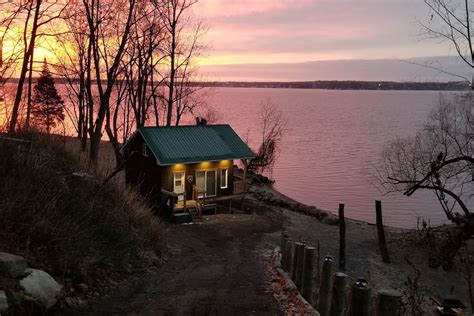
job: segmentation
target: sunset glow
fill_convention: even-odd
[[[420,41],[420,27],[416,20],[424,20],[429,14],[422,1],[393,0],[389,2],[380,0],[368,1],[343,0],[336,3],[327,0],[279,1],[252,1],[200,0],[195,8],[196,12],[204,18],[210,29],[204,38],[209,47],[208,57],[199,59],[199,64],[204,66],[217,65],[289,63],[301,63],[309,61],[400,58],[449,55],[453,53],[447,47],[428,41]]]

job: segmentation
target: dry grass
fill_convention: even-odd
[[[146,266],[144,257],[148,257],[151,251],[159,255],[165,227],[159,218],[153,215],[151,209],[139,195],[113,180],[105,185],[95,177],[83,177],[73,176],[74,172],[83,172],[84,168],[77,159],[65,150],[64,142],[56,137],[47,137],[43,135],[32,134],[28,136],[31,141],[30,145],[11,141],[0,140],[0,222],[2,226],[0,233],[0,249],[25,256],[31,265],[42,268],[59,278],[70,279],[72,283],[93,283],[103,272],[112,271],[119,273]]]

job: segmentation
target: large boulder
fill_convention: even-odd
[[[1,313],[5,313],[7,312],[9,307],[7,297],[5,291],[1,290],[0,291],[0,315]]]
[[[0,273],[9,277],[15,278],[23,275],[27,266],[26,260],[22,257],[8,253],[0,252]]]
[[[20,286],[24,289],[25,293],[34,298],[42,304],[46,309],[51,307],[57,302],[59,295],[61,291],[61,286],[47,273],[41,270],[35,269],[26,269],[27,276],[20,281]]]

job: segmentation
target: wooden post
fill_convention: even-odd
[[[339,272],[334,274],[333,279],[332,295],[330,313],[331,316],[339,316],[343,315],[345,310],[346,294],[346,289],[348,276],[343,273]]]
[[[187,201],[186,196],[186,192],[183,192],[183,211],[186,212],[186,203]]]
[[[287,234],[286,230],[283,229],[281,233],[281,243],[280,248],[283,249],[283,243],[286,235],[286,238],[288,238],[288,234]]]
[[[303,269],[302,277],[301,294],[312,306],[313,302],[314,283],[313,282],[314,276],[315,256],[316,250],[314,247],[310,247],[306,246],[304,250]]]
[[[371,316],[371,289],[368,283],[365,279],[358,279],[352,287],[352,296],[350,309],[351,311],[350,315],[355,316]]]
[[[305,244],[301,242],[301,245],[298,245],[297,252],[297,261],[295,277],[295,284],[299,291],[301,292],[302,278],[303,273],[304,257]]]
[[[381,201],[376,200],[375,202],[376,206],[376,224],[377,228],[378,240],[379,245],[383,261],[383,262],[388,263],[390,263],[390,260],[386,244],[385,235],[383,226],[382,211],[382,206]]]
[[[288,240],[288,235],[285,234],[282,239],[281,252],[281,266],[284,271],[287,271],[286,265],[286,261],[287,251],[286,247]]]
[[[243,164],[244,169],[243,167],[244,176],[243,174],[244,180],[244,193],[247,193],[247,175],[248,163],[247,159],[243,159],[241,160]]]
[[[296,285],[296,276],[298,264],[298,252],[301,247],[304,247],[304,244],[301,242],[295,242],[294,244],[294,248],[292,261],[291,278]]]
[[[397,291],[389,290],[381,290],[378,295],[377,312],[376,316],[400,316],[401,298],[401,293]]]
[[[339,212],[338,210],[339,218],[339,231],[340,235],[339,248],[339,269],[343,271],[345,271],[345,250],[346,246],[345,233],[345,223],[344,208],[344,204],[340,203],[342,204],[339,204]]]
[[[326,256],[323,263],[320,288],[319,297],[318,312],[319,310],[321,316],[325,316],[329,315],[330,302],[331,296],[332,273],[333,267],[333,258],[330,256]]]
[[[294,242],[290,240],[288,240],[286,246],[285,265],[287,274],[291,277],[291,273],[293,256]]]

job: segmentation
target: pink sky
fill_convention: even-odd
[[[242,0],[238,1],[226,0],[199,0],[194,10],[205,20],[209,27],[205,40],[210,48],[206,57],[201,60],[201,65],[218,65],[264,63],[300,63],[311,61],[349,59],[404,59],[414,57],[452,55],[448,45],[424,39],[419,36],[421,29],[416,20],[426,21],[430,14],[422,0]]]

